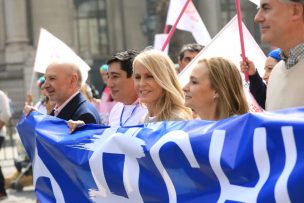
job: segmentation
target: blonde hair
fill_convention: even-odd
[[[157,84],[160,85],[163,90],[163,94],[156,104],[156,108],[161,110],[156,116],[156,121],[171,120],[188,120],[192,119],[191,113],[190,109],[184,106],[184,95],[181,87],[178,81],[177,76],[174,65],[171,59],[164,53],[159,51],[153,50],[146,50],[135,57],[133,64],[133,70],[137,63],[139,63],[147,69],[152,75]]]
[[[218,94],[218,104],[216,108],[216,116],[220,119],[228,118],[230,116],[243,114],[249,111],[248,105],[243,88],[242,81],[240,73],[234,63],[233,63],[228,60],[221,57],[215,57],[213,58],[200,60],[198,63],[205,63],[208,69],[209,73],[209,78],[211,86]]]

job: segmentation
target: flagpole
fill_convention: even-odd
[[[241,48],[241,53],[242,51],[241,56],[243,61],[245,61],[246,57],[245,50],[244,41],[242,25],[242,17],[241,13],[240,0],[235,0],[236,9],[237,13],[238,25],[240,40]],[[249,80],[248,72],[243,73],[245,74],[245,81],[248,82]]]
[[[30,83],[30,87],[26,95],[26,103],[24,104],[31,105],[32,107],[33,103],[33,100],[32,95],[33,91],[33,87],[35,75],[35,71],[33,70]]]
[[[35,73],[35,72],[34,69],[32,73],[30,85],[29,92],[32,92],[33,88],[34,81]]]
[[[179,15],[172,28],[171,28],[167,38],[163,45],[162,49],[160,50],[163,51],[164,51],[172,37],[176,29],[177,25],[186,9],[191,0],[187,0],[187,1],[183,7]]]

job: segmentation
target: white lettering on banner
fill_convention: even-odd
[[[98,188],[98,190],[90,190],[89,194],[91,198],[94,202],[103,202],[105,201],[113,203],[130,202],[143,202],[139,189],[139,165],[137,159],[145,156],[145,155],[141,146],[145,145],[144,141],[134,136],[142,129],[140,128],[131,128],[124,134],[120,133],[116,133],[117,128],[113,129],[111,128],[104,131],[103,135],[99,137],[94,144],[93,150],[94,152],[89,161],[89,162],[93,177]],[[128,154],[125,158],[123,173],[123,181],[128,197],[128,198],[122,196],[116,195],[111,192],[107,183],[104,171],[103,162],[103,154],[105,153],[121,154],[124,155]]]
[[[222,168],[220,164],[221,158],[221,154],[223,149],[225,136],[225,130],[217,130],[213,132],[211,140],[209,155],[209,159],[211,166],[215,173],[220,183],[221,189],[220,196],[218,201],[219,203],[224,202],[227,200],[232,200],[242,202],[246,202],[250,203],[252,202],[256,202],[259,193],[262,187],[266,182],[270,172],[270,164],[269,157],[267,151],[266,136],[266,132],[265,128],[258,128],[254,130],[253,144],[253,148],[254,156],[256,163],[258,171],[260,177],[258,182],[255,187],[246,187],[234,185],[230,184],[230,183]]]
[[[285,165],[283,171],[276,184],[275,189],[275,196],[276,202],[281,203],[286,203],[291,202],[290,198],[289,197],[287,185],[288,179],[296,163],[297,157],[297,152],[296,147],[293,130],[291,126],[285,126],[287,127],[282,127],[281,131],[282,131],[284,145],[285,147],[285,158],[286,156]]]
[[[93,189],[89,190],[89,194],[93,202],[110,202],[114,203],[127,202],[143,202],[139,187],[140,166],[137,160],[145,156],[142,146],[145,146],[145,141],[136,137],[142,128],[130,128],[124,133],[117,133],[117,128],[109,128],[104,131],[102,135],[97,135],[93,137],[93,143],[80,144],[81,147],[94,152],[90,158],[89,163],[94,180],[97,186],[97,190]],[[259,177],[257,184],[253,187],[247,187],[238,185],[230,184],[229,180],[221,166],[221,158],[226,134],[226,130],[215,130],[211,137],[209,152],[209,159],[211,167],[219,181],[221,190],[218,202],[224,202],[227,200],[243,202],[256,202],[259,194],[262,188],[268,179],[270,174],[270,162],[267,147],[267,137],[265,128],[256,128],[253,137],[253,154],[256,164]],[[154,163],[164,180],[168,193],[170,203],[177,202],[176,190],[172,180],[163,165],[160,158],[160,150],[166,143],[173,142],[180,148],[189,162],[192,168],[199,168],[199,164],[194,155],[188,133],[181,130],[177,130],[166,133],[155,142],[150,150],[151,157]],[[287,185],[288,179],[295,166],[297,158],[296,146],[292,126],[282,127],[282,133],[286,159],[283,171],[277,181],[275,188],[274,195],[277,202],[290,202]],[[119,196],[111,191],[105,177],[103,159],[104,153],[110,153],[114,154],[125,155],[123,170],[123,183],[128,197]],[[34,161],[34,181],[36,184],[38,177],[48,177],[51,182],[55,197],[57,202],[64,203],[64,197],[58,184],[46,167],[38,155],[36,149]]]
[[[190,164],[193,168],[199,168],[199,165],[195,157],[193,152],[188,134],[188,133],[185,132],[180,130],[175,130],[177,131],[172,131],[164,135],[151,147],[150,152],[152,159],[163,178],[165,182],[169,195],[169,202],[172,203],[177,202],[176,193],[175,188],[172,181],[169,176],[160,159],[160,155],[159,152],[162,146],[167,143],[172,142],[173,142],[178,145],[178,147],[182,150]]]
[[[269,176],[270,172],[270,165],[269,158],[267,150],[267,145],[266,128],[256,128],[254,133],[253,142],[253,152],[257,167],[259,175],[259,180],[255,187],[246,187],[234,185],[230,184],[229,180],[222,169],[220,165],[221,155],[224,143],[225,135],[225,131],[221,130],[217,130],[213,132],[211,140],[209,155],[210,164],[216,175],[220,183],[221,189],[220,196],[218,202],[224,202],[227,200],[231,200],[243,202],[257,202],[257,198],[259,193],[263,186],[266,182]],[[290,175],[295,165],[297,157],[296,147],[294,139],[294,135],[291,127],[282,127],[282,132],[285,150],[286,160],[284,169],[280,177],[277,182],[275,189],[275,194],[276,202],[288,203],[290,200],[288,193],[287,182]]]
[[[64,197],[60,187],[53,176],[52,175],[43,162],[39,156],[37,152],[37,144],[34,152],[33,169],[33,175],[34,181],[33,179],[34,186],[36,186],[37,180],[40,178],[45,177],[50,179],[51,185],[53,190],[53,194],[56,200],[56,202],[60,203],[64,203]]]

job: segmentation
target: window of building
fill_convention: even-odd
[[[224,25],[232,19],[232,17],[236,15],[235,2],[235,0],[222,0],[221,2],[221,6],[222,22],[225,22]]]
[[[77,42],[76,42],[78,50],[80,54],[83,58],[98,59],[105,55],[109,54],[108,33],[108,27],[106,15],[106,0],[74,0],[75,8],[76,8],[75,21],[76,36]]]

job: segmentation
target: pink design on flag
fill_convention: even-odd
[[[177,29],[183,30],[191,32],[193,36],[197,43],[204,45],[208,44],[211,40],[210,34],[209,33],[199,14],[192,1],[191,1],[187,7],[184,14],[183,15],[177,25]],[[167,16],[166,24],[169,25],[174,25],[175,22],[178,17],[178,16],[186,2],[186,0],[171,0],[170,3]]]

